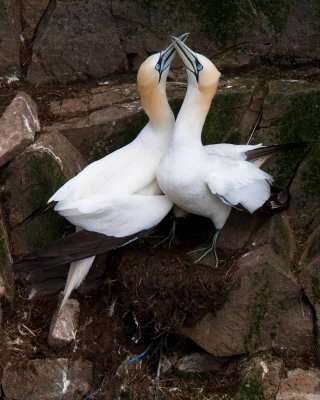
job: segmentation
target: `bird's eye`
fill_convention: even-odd
[[[196,64],[197,68],[197,70],[200,71],[203,69],[203,65],[201,63],[197,62],[197,66]]]
[[[159,71],[161,66],[160,65],[158,62],[155,67],[156,70]]]

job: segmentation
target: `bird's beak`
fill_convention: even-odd
[[[169,67],[170,67],[171,63],[175,57],[176,51],[174,44],[171,44],[168,48],[162,51],[161,51],[160,55],[156,68],[158,71],[160,76],[159,77],[159,81],[160,81],[162,73]],[[189,35],[189,33],[185,33],[178,37],[182,44],[187,38]]]
[[[186,68],[194,74],[198,82],[199,77],[199,73],[203,68],[202,64],[199,61],[195,52],[192,51],[184,42],[180,40],[180,38],[172,37],[171,36],[173,44],[175,48],[179,54]]]

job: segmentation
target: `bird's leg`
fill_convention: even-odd
[[[217,240],[220,230],[216,230],[215,235],[214,233],[213,239],[210,246],[204,250],[207,250],[194,262],[197,263],[200,261],[208,254],[212,251],[213,251],[215,258],[215,263],[214,268],[217,268],[219,263],[219,259],[216,250],[216,244]],[[197,251],[199,250],[201,249],[197,249]]]
[[[164,243],[167,241],[168,241],[168,248],[170,249],[172,242],[175,236],[176,226],[176,221],[177,220],[173,219],[173,223],[170,231],[168,236],[167,236],[162,240],[153,246],[155,248]]]

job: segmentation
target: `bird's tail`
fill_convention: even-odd
[[[151,231],[143,231],[139,233],[120,238],[108,236],[99,233],[81,230],[49,244],[45,247],[28,254],[14,261],[13,268],[15,272],[26,272],[37,271],[38,269],[45,270],[72,262],[78,261],[82,261],[93,256],[121,247],[136,240],[140,237],[148,236]]]
[[[62,301],[60,305],[60,309],[62,309],[74,289],[78,288],[85,278],[89,271],[96,256],[91,257],[76,261],[71,263],[68,274],[66,285],[64,291],[64,296]]]
[[[44,206],[40,206],[16,225],[14,226],[16,227],[22,224],[23,223],[29,222],[35,218],[36,217],[54,208],[54,206],[59,202],[55,201],[51,201],[51,202],[47,204]]]
[[[260,159],[267,159],[269,156],[279,152],[283,152],[291,150],[298,148],[305,148],[309,146],[309,144],[305,142],[296,142],[294,143],[290,143],[279,145],[264,146],[250,150],[249,150],[245,153],[247,157],[246,161],[254,161]]]

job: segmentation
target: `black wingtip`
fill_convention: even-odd
[[[277,145],[266,146],[251,150],[250,150],[245,153],[247,157],[247,161],[253,161],[260,158],[281,152],[289,151],[292,150],[300,148],[304,148],[305,149],[311,146],[311,143],[305,142],[292,142],[294,143],[289,143]]]
[[[51,201],[51,202],[44,206],[39,207],[30,214],[25,218],[13,227],[15,228],[19,226],[24,223],[27,223],[34,219],[36,217],[50,210],[55,207],[55,205],[59,202],[55,201]]]
[[[107,252],[129,244],[137,239],[148,236],[151,232],[151,230],[144,231],[124,237],[116,237],[108,236],[99,233],[81,230],[49,244],[44,248],[37,250],[18,259],[14,260],[13,265],[14,272],[30,272],[38,269],[45,270],[89,257]]]

